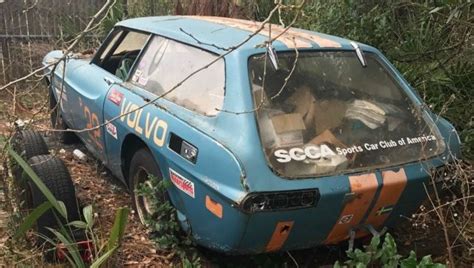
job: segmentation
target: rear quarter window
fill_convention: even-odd
[[[190,46],[155,35],[140,60],[131,78],[131,82],[158,96],[172,90],[165,98],[189,110],[208,116],[213,116],[217,114],[223,103],[225,82],[225,71],[224,60],[220,59],[209,67],[199,71],[173,90],[172,89],[188,76],[202,68],[218,57],[213,54],[194,47]]]

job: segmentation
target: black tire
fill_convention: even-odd
[[[22,130],[16,132],[13,137],[12,142],[12,148],[27,162],[31,157],[39,155],[45,155],[49,154],[48,148],[41,134],[35,131],[31,130]],[[12,161],[13,165],[12,167],[12,171],[15,181],[21,180],[21,176],[23,171],[21,167],[15,162],[17,161]]]
[[[133,156],[130,162],[129,173],[129,184],[131,191],[132,202],[140,220],[142,224],[146,225],[145,219],[150,216],[153,212],[149,202],[146,198],[136,193],[138,186],[143,183],[150,183],[150,176],[154,177],[160,182],[163,178],[160,169],[158,165],[155,161],[153,156],[150,151],[146,148],[141,148],[136,151]],[[168,201],[169,199],[166,191],[161,192],[163,193],[158,193],[157,198],[162,201]]]
[[[31,158],[28,162],[33,170],[52,193],[56,199],[62,201],[66,208],[69,222],[80,219],[80,212],[77,199],[75,193],[75,187],[68,171],[62,160],[54,156],[48,155],[39,155]],[[67,222],[60,216],[55,216],[53,209],[51,209],[38,218],[36,225],[37,232],[49,238],[54,238],[54,235],[46,227],[54,228],[59,227],[58,218],[63,224]],[[29,199],[25,200],[26,209],[33,209],[47,201],[47,199],[32,180],[27,178],[27,174],[23,172],[24,180],[27,182],[25,191],[29,194],[23,195]],[[45,240],[41,239],[37,239],[39,244],[43,244]]]
[[[49,93],[50,113],[50,117],[51,125],[54,129],[59,130],[64,130],[68,129],[68,125],[64,121],[60,112],[59,106],[54,95],[52,91],[52,84]],[[56,137],[61,143],[66,144],[73,144],[78,142],[79,140],[75,133],[69,132],[62,131],[58,132],[54,132]]]

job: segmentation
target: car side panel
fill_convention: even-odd
[[[209,195],[209,191],[221,194],[212,194],[214,199],[221,198],[226,201],[221,203],[231,204],[243,198],[245,194],[241,181],[242,171],[236,158],[230,153],[226,147],[196,129],[191,125],[177,118],[169,111],[158,107],[163,100],[157,100],[157,105],[151,104],[137,110],[136,109],[146,103],[144,99],[153,99],[153,95],[131,85],[133,90],[115,84],[110,91],[104,104],[104,120],[117,119],[110,123],[114,126],[106,128],[105,140],[109,162],[109,167],[113,173],[123,179],[120,155],[123,142],[126,136],[132,134],[138,136],[150,149],[161,170],[163,177],[170,180],[170,171],[178,175],[188,188],[174,184],[168,190],[172,202],[178,210],[186,216],[195,235],[206,234],[206,239],[221,241],[225,240],[223,236],[208,229],[213,226],[202,223],[215,218],[206,207],[206,195]],[[198,149],[197,162],[194,164],[184,158],[178,153],[169,148],[169,144],[171,133],[177,135]],[[225,217],[226,224],[242,229],[229,235],[241,234],[245,226],[244,219],[237,217]],[[112,94],[121,96],[119,101],[112,101]],[[116,118],[122,114],[124,117]],[[193,194],[189,193],[192,188]]]
[[[60,106],[62,118],[66,122],[69,127],[75,127],[74,117],[74,113],[75,109],[74,100],[70,93],[72,89],[71,86],[71,81],[70,74],[74,72],[78,68],[88,63],[86,61],[68,60],[66,65],[66,69],[63,67],[65,66],[64,61],[58,64],[55,69],[52,66],[47,69],[47,73],[49,76],[49,80],[51,89],[56,99]],[[53,60],[62,56],[62,51],[51,51],[45,58],[46,61]],[[52,74],[53,68],[54,70],[54,75]],[[65,78],[63,81],[63,75]],[[47,64],[48,62],[43,63]]]
[[[104,162],[107,161],[105,152],[104,133],[105,129],[102,125],[103,119],[103,104],[110,85],[104,81],[104,77],[112,77],[114,76],[94,64],[84,64],[78,68],[68,76],[70,80],[71,89],[68,93],[72,101],[73,111],[72,115],[75,121],[75,129],[92,129],[77,134],[85,144],[88,149],[99,159]]]

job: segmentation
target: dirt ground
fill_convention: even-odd
[[[78,149],[87,154],[86,150],[82,144],[64,145],[58,142],[51,133],[43,133],[52,153],[59,156],[66,164],[72,176],[76,189],[77,195],[82,205],[92,204],[94,209],[97,227],[101,238],[106,241],[115,216],[115,212],[118,207],[132,207],[129,194],[125,186],[116,179],[99,163],[88,154],[85,161],[79,160],[74,157],[72,151]],[[347,244],[342,244],[338,246],[321,247],[304,250],[254,256],[227,256],[199,248],[198,249],[204,267],[265,267],[269,266],[300,267],[310,267],[331,266],[335,261],[344,259]],[[114,260],[114,267],[133,267],[137,266],[146,267],[166,267],[173,266],[180,260],[172,252],[158,250],[148,236],[147,231],[140,223],[136,214],[130,213],[122,247]],[[431,255],[435,261],[445,263],[447,259],[446,246],[441,228],[436,222],[432,222],[427,225],[415,226],[414,221],[406,220],[400,226],[390,231],[396,239],[400,254],[406,256],[410,250],[415,250],[418,256]],[[44,91],[32,99],[37,101],[28,100],[28,104],[17,106],[16,117],[24,119],[30,118],[34,114],[38,114],[35,128],[49,128],[48,116],[44,108]],[[1,219],[9,216],[0,210],[0,244],[6,251],[4,242],[8,238],[5,231],[6,225],[1,223]],[[0,123],[0,129],[3,135],[7,135],[11,125],[4,114],[3,119]],[[4,113],[6,108],[12,110],[8,105],[9,101],[5,99],[2,103]],[[472,267],[468,261],[460,262],[460,267]],[[2,262],[0,253],[0,267]]]

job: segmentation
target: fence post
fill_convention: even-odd
[[[10,66],[10,60],[8,39],[6,38],[0,38],[2,45],[2,66],[4,79],[5,85],[9,80],[10,82],[10,76],[9,72],[11,71]]]

